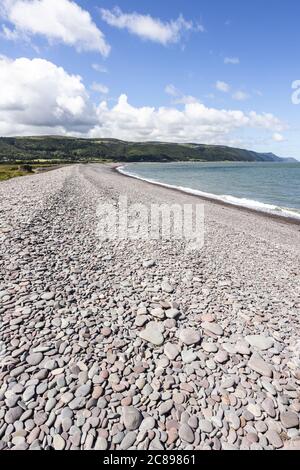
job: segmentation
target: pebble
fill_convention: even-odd
[[[203,419],[199,419],[198,423],[198,427],[200,431],[205,433],[209,434],[213,431],[213,427],[212,423],[207,420]]]
[[[274,342],[273,338],[260,335],[249,335],[245,337],[246,342],[248,342],[251,346],[256,348],[262,351],[270,349],[273,346]]]
[[[263,376],[270,377],[270,379],[273,375],[273,371],[270,365],[265,362],[259,355],[254,353],[248,362],[248,366],[253,370],[257,372],[261,375]]]
[[[206,322],[208,321],[201,323],[201,326],[204,330],[217,336],[223,336],[224,332],[222,327],[216,323],[212,322]]]
[[[193,443],[195,438],[194,436],[194,432],[190,426],[187,424],[185,423],[181,425],[179,429],[179,434],[178,432],[180,439],[181,439],[191,444]]]
[[[135,442],[137,436],[136,432],[132,431],[126,433],[120,445],[120,450],[126,450],[130,448]]]
[[[124,408],[123,406],[122,416],[124,425],[127,430],[131,431],[135,430],[139,427],[141,423],[143,418],[139,410],[136,408],[132,406],[125,406]]]
[[[167,357],[170,360],[174,360],[179,354],[179,349],[177,345],[170,343],[166,343],[164,347],[164,353]]]
[[[63,450],[65,447],[65,441],[60,435],[56,434],[53,439],[53,446],[55,450]]]
[[[37,353],[33,353],[27,356],[26,361],[29,365],[34,366],[38,365],[43,359],[43,354],[39,352],[35,352]]]
[[[282,424],[284,428],[288,429],[293,428],[298,428],[299,426],[299,415],[291,411],[286,411],[288,412],[282,412],[280,415],[280,419]]]
[[[192,345],[196,344],[200,342],[201,337],[199,332],[195,330],[190,328],[187,328],[180,331],[179,338],[184,344],[188,345]]]
[[[280,436],[279,435],[275,430],[270,429],[265,433],[266,437],[271,445],[277,449],[283,447],[283,443]]]
[[[182,361],[187,364],[191,363],[196,360],[197,356],[196,355],[193,351],[189,350],[185,350],[181,352]]]
[[[155,322],[149,322],[144,330],[140,332],[140,338],[144,339],[144,340],[149,342],[156,346],[161,346],[164,342],[164,338],[157,323]]]

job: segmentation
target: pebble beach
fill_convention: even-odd
[[[300,408],[300,224],[217,203],[122,175],[109,165],[85,164],[63,167],[49,172],[17,178],[0,184],[0,449],[35,450],[43,449],[152,450],[300,450],[299,414]],[[119,195],[126,195],[129,201],[146,205],[153,203],[184,204],[199,202],[204,203],[205,221],[204,246],[199,250],[187,251],[184,240],[99,240],[97,208],[99,203],[116,204]]]

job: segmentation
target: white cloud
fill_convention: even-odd
[[[169,95],[174,97],[178,96],[179,93],[180,95],[180,91],[172,84],[168,84],[165,88],[165,92]]]
[[[91,89],[96,92],[103,94],[107,94],[109,92],[109,88],[107,86],[100,83],[98,83],[94,82],[91,86]]]
[[[279,133],[274,133],[272,137],[274,141],[279,143],[284,141],[285,139],[283,135]]]
[[[250,96],[246,92],[240,91],[236,91],[232,96],[233,99],[239,101],[246,101]]]
[[[215,85],[215,86],[217,90],[222,92],[227,93],[230,91],[230,85],[228,83],[221,81],[217,81]]]
[[[109,106],[107,101],[102,101],[97,107],[92,103],[85,86],[80,76],[71,74],[47,60],[22,58],[11,60],[2,56],[0,60],[0,135],[27,135],[54,134],[120,138],[126,140],[142,141],[147,140],[160,140],[174,142],[193,142],[212,144],[229,144],[238,138],[237,133],[246,129],[253,129],[268,131],[272,134],[284,131],[284,125],[272,114],[245,113],[239,110],[214,109],[199,102],[186,102],[181,110],[174,105],[165,107],[136,107],[129,103],[126,95],[121,95],[116,104]],[[168,86],[168,91],[174,92],[177,100],[177,88]]]
[[[183,33],[189,31],[198,31],[203,32],[204,30],[203,26],[192,21],[188,21],[181,15],[175,20],[164,22],[157,18],[154,18],[149,15],[144,15],[136,13],[123,13],[120,8],[117,7],[111,10],[105,9],[101,9],[101,15],[103,20],[111,26],[121,29],[126,29],[131,33],[136,35],[145,40],[148,40],[166,45],[170,43],[178,43],[182,37]]]
[[[96,71],[100,73],[108,73],[108,69],[104,66],[102,64],[94,63],[92,64],[92,68]]]
[[[13,60],[3,57],[0,60],[0,135],[20,135],[53,133],[86,132],[95,124],[95,112],[80,76],[70,75],[63,69],[46,60],[21,58]]]
[[[247,114],[238,110],[220,110],[207,107],[199,102],[186,104],[182,111],[174,107],[135,107],[128,103],[127,95],[121,95],[117,104],[110,108],[105,100],[97,108],[98,124],[88,134],[94,137],[112,137],[135,141],[148,140],[155,140],[175,142],[195,142],[211,144],[224,144],[232,141],[231,133],[245,128],[278,131],[283,128],[283,124],[272,114],[258,114],[254,112]]]
[[[238,57],[225,57],[224,59],[224,63],[227,64],[236,65],[240,63],[240,61]]]
[[[103,34],[93,21],[89,13],[74,2],[69,0],[0,0],[0,5],[2,8],[1,16],[8,22],[12,24],[13,30],[4,25],[3,30],[4,36],[8,39],[12,39],[28,37],[39,35],[46,37],[49,43],[57,42],[75,47],[77,51],[95,51],[100,52],[103,56],[107,56],[110,51],[110,45],[106,42]]]

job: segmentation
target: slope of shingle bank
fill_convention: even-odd
[[[299,327],[300,291],[299,285],[300,243],[299,227],[283,223],[257,215],[205,202],[205,244],[200,251],[187,251],[185,241],[99,240],[97,206],[101,202],[117,204],[119,195],[127,195],[129,202],[139,202],[148,205],[152,202],[185,203],[195,201],[194,197],[126,178],[101,165],[80,165],[43,174],[11,180],[0,185],[1,207],[1,226],[0,328],[1,340],[0,375],[0,448],[5,449],[259,449],[300,448],[299,416],[300,362]]]

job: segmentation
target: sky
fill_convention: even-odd
[[[118,0],[0,0],[0,136],[56,134],[98,138],[111,137],[135,141],[191,142],[234,146],[264,152],[273,152],[280,156],[300,158],[300,30],[299,26],[300,4],[299,0],[254,0],[248,1],[224,0]]]

